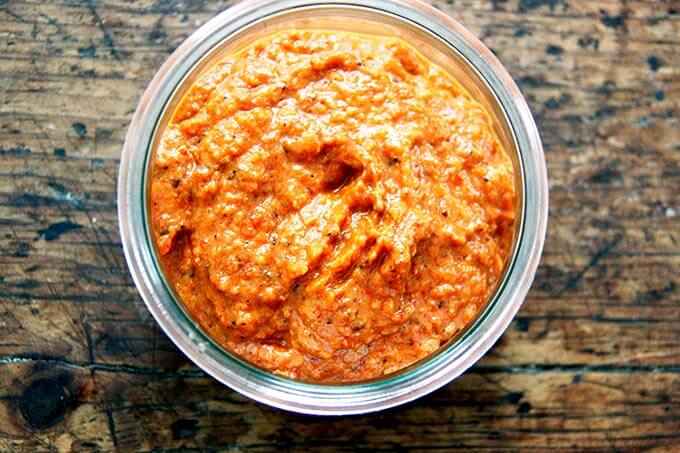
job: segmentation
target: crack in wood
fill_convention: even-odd
[[[0,356],[0,364],[27,363],[40,363],[71,368],[119,373],[123,373],[137,375],[146,375],[167,378],[177,377],[190,378],[206,377],[207,375],[202,371],[197,369],[191,370],[172,370],[149,368],[143,368],[127,365],[113,365],[98,363],[82,363],[70,361],[62,358],[50,357],[41,357],[40,354],[22,354],[24,355]]]
[[[549,364],[479,365],[472,368],[467,373],[486,375],[491,374],[516,373],[531,374],[548,372],[561,373],[673,373],[680,374],[680,364],[674,365],[624,365],[607,363],[603,364]],[[30,363],[37,362],[72,368],[78,368],[90,370],[164,377],[188,377],[192,378],[209,377],[203,370],[171,370],[152,368],[144,368],[128,365],[116,365],[97,363],[81,363],[53,357],[42,357],[38,355],[24,354],[25,355],[0,356],[0,365],[5,364],[29,362]]]
[[[108,425],[112,442],[114,447],[117,450],[119,447],[116,431],[115,423],[112,412],[111,410],[107,408],[106,412]]]

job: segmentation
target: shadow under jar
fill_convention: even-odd
[[[120,229],[127,261],[137,287],[152,314],[164,331],[187,356],[209,374],[235,390],[260,402],[292,411],[313,414],[346,414],[370,412],[398,405],[428,393],[449,382],[477,361],[503,333],[522,303],[536,271],[545,235],[548,209],[547,175],[539,135],[526,103],[510,76],[486,47],[458,23],[430,7],[415,1],[354,1],[337,3],[287,0],[276,2],[246,1],[218,15],[189,37],[170,57],[156,75],[141,100],[128,132],[122,155],[118,192]],[[314,384],[284,378],[252,365],[219,345],[191,317],[173,290],[161,265],[151,223],[150,182],[155,154],[160,138],[183,96],[205,71],[223,58],[264,37],[289,29],[303,30],[308,29],[398,37],[410,44],[430,61],[447,71],[490,114],[496,134],[512,161],[516,194],[513,244],[496,290],[467,327],[426,358],[393,373],[367,381],[338,384]]]

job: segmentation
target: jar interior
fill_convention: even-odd
[[[410,44],[429,60],[439,66],[452,75],[472,97],[483,105],[491,117],[495,131],[513,164],[515,177],[516,204],[514,240],[496,289],[483,308],[469,324],[431,355],[390,375],[363,382],[370,382],[404,374],[452,347],[464,334],[475,327],[488,308],[507,276],[509,267],[517,250],[523,210],[523,182],[524,174],[514,133],[503,109],[490,86],[473,66],[457,51],[442,39],[418,25],[398,16],[361,7],[347,6],[319,5],[311,7],[292,9],[257,20],[224,39],[205,54],[200,59],[184,77],[175,89],[155,127],[145,171],[145,180],[149,181],[153,161],[161,133],[167,125],[184,95],[191,86],[209,68],[224,57],[237,51],[266,36],[289,29],[314,29],[357,33],[371,35],[398,37]],[[165,285],[172,293],[181,310],[190,318],[170,284],[165,280]],[[154,259],[158,268],[162,269],[155,244],[149,244],[153,251]],[[145,182],[146,212],[149,212],[149,198],[150,185]],[[147,216],[147,237],[152,238],[151,226]],[[219,348],[224,349],[215,342],[211,342]],[[351,385],[362,384],[353,381]]]

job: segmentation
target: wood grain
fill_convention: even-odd
[[[490,353],[462,377],[436,393],[404,407],[362,417],[314,418],[289,414],[256,404],[221,386],[187,361],[155,325],[128,277],[117,227],[115,189],[121,145],[138,98],[163,60],[195,28],[226,7],[227,3],[202,1],[166,2],[111,0],[74,1],[0,1],[0,389],[0,451],[71,451],[278,450],[282,449],[375,450],[521,449],[670,450],[680,445],[680,57],[680,1],[513,0],[451,0],[432,3],[476,32],[497,55],[520,85],[536,117],[544,143],[551,188],[550,223],[544,256],[531,293],[508,331]]]

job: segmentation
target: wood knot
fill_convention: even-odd
[[[73,398],[70,391],[67,387],[67,383],[60,380],[49,378],[41,378],[32,382],[24,391],[19,401],[19,407],[22,414],[25,419],[30,426],[37,429],[45,429],[54,425],[63,419],[66,410],[70,405]]]

